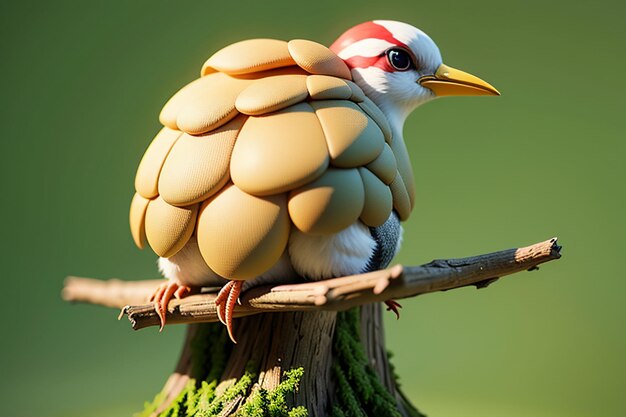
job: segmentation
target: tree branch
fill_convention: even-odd
[[[97,279],[68,276],[65,280],[62,292],[62,298],[67,301],[74,302],[80,302],[120,309],[127,305],[145,303],[157,286],[163,283],[163,279],[134,281],[125,281],[118,279],[101,280]]]
[[[410,297],[426,293],[447,290],[472,285],[482,289],[503,276],[526,270],[535,270],[539,264],[560,258],[560,248],[556,237],[527,247],[512,249],[466,258],[442,260],[435,260],[425,265],[404,267],[399,265],[383,270],[321,281],[287,285],[257,287],[248,291],[240,297],[241,304],[236,306],[233,316],[238,317],[267,312],[278,312],[317,310],[345,310],[358,305]],[[161,280],[126,282],[118,280],[103,281],[86,278],[68,277],[63,290],[64,299],[121,308],[123,314],[127,314],[133,328],[138,329],[159,324],[159,319],[152,304],[144,304]],[[213,322],[218,320],[214,302],[215,293],[194,294],[181,300],[172,300],[168,306],[167,324],[203,322]]]

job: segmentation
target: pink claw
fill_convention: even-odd
[[[192,290],[187,286],[181,285],[175,282],[169,281],[160,285],[150,297],[149,301],[154,303],[154,308],[160,320],[161,325],[159,331],[162,331],[166,321],[167,307],[172,297],[181,298],[188,294]]]
[[[229,281],[219,292],[214,302],[217,308],[217,315],[219,320],[222,324],[226,325],[225,316],[225,312],[226,308],[225,303],[230,293],[230,291],[234,284],[234,281]]]
[[[215,300],[219,320],[225,325],[226,325],[229,336],[233,343],[237,343],[234,337],[233,330],[233,314],[235,305],[240,294],[243,283],[243,281],[229,281],[220,291]]]
[[[176,291],[174,294],[175,298],[179,299],[183,298],[190,293],[191,289],[189,287],[185,286],[180,286]]]

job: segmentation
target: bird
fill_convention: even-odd
[[[163,127],[152,140],[138,166],[129,217],[132,237],[140,249],[148,244],[158,256],[158,267],[165,280],[150,297],[164,327],[167,306],[172,297],[181,298],[200,287],[222,287],[215,300],[218,316],[234,343],[233,310],[242,291],[254,285],[302,280],[315,281],[385,268],[399,249],[402,239],[402,222],[408,219],[416,203],[415,179],[402,130],[406,118],[417,107],[437,97],[499,95],[499,91],[482,79],[444,64],[438,47],[428,35],[410,24],[387,20],[373,20],[354,26],[340,35],[330,47],[307,39],[281,40],[264,38],[244,40],[217,50],[202,66],[200,77],[185,85],[166,102],[159,117]],[[398,304],[390,299],[388,306],[397,313]]]

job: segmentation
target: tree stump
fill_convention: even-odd
[[[380,302],[339,313],[335,311],[270,313],[237,319],[235,332],[238,343],[232,345],[220,324],[190,324],[177,368],[154,401],[146,406],[142,416],[215,415],[306,415],[320,417],[331,415],[414,416],[420,415],[405,399],[397,387],[384,343],[384,336]],[[272,403],[267,398],[270,392],[280,397]],[[206,396],[208,389],[203,387],[214,386],[213,395]],[[201,399],[203,394],[211,401]],[[237,391],[234,396],[229,390]]]

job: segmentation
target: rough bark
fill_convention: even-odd
[[[339,311],[370,303],[404,298],[426,293],[446,290],[472,285],[483,288],[501,277],[522,271],[535,269],[539,264],[560,258],[560,250],[556,237],[530,246],[459,259],[435,260],[425,265],[404,267],[399,265],[379,271],[315,282],[253,288],[242,295],[240,305],[235,306],[234,317],[241,317],[264,312],[314,311],[324,310]],[[143,304],[160,281],[128,282],[113,280],[103,282],[87,278],[68,277],[62,296],[69,301],[80,301],[123,308],[134,329],[160,325],[160,320],[152,304]],[[168,307],[167,318],[168,324],[218,321],[214,300],[215,293],[191,295],[181,300],[172,300]]]
[[[327,415],[332,390],[330,373],[332,360],[332,342],[337,312],[293,312],[281,314],[265,314],[242,319],[236,336],[246,343],[238,343],[233,349],[223,379],[241,378],[245,365],[249,360],[260,364],[258,383],[260,387],[270,390],[276,389],[284,372],[291,369],[302,367],[306,371],[300,382],[301,386],[306,388],[299,391],[298,395],[290,399],[291,405],[302,405],[306,407],[310,416],[322,416]]]

